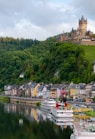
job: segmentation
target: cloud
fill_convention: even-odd
[[[48,37],[62,33],[64,31],[66,32],[71,30],[72,27],[77,28],[78,20],[82,15],[87,15],[84,17],[89,18],[91,24],[93,24],[93,30],[94,28],[94,21],[93,23],[94,14],[92,14],[95,8],[94,4],[95,2],[91,2],[91,0],[66,0],[27,0],[28,1],[24,0],[0,0],[0,35],[5,36],[17,37],[26,38],[35,38],[41,40],[43,40],[47,38]],[[88,27],[91,28],[91,25]],[[92,6],[88,6],[92,4]]]
[[[6,36],[11,37],[18,38],[18,36],[21,38],[29,38],[41,40],[44,40],[49,37],[52,36],[56,35],[63,32],[64,31],[69,31],[71,29],[69,25],[67,24],[66,24],[50,25],[44,28],[44,27],[37,26],[33,24],[29,21],[25,19],[21,19],[20,21],[16,23],[14,27],[6,28],[3,32],[3,28],[0,32],[1,37],[2,36]]]
[[[62,33],[65,24],[65,28],[68,21],[68,18],[72,12],[70,7],[61,1],[58,4],[58,1],[54,3],[52,2],[54,1],[46,0],[24,0],[15,0],[17,1],[9,0],[0,0],[0,17],[1,21],[0,28],[0,34],[4,36],[11,36],[11,34],[14,38],[14,36],[28,38],[26,37],[36,38],[41,40],[46,39],[46,38],[55,34]],[[62,27],[62,24],[64,24],[62,29],[59,28]]]
[[[19,37],[20,38],[27,38],[32,39],[30,38],[34,39],[43,40],[47,38],[50,34],[48,32],[47,33],[45,29],[38,26],[34,25],[29,21],[24,19],[22,19],[18,22],[17,22],[13,28],[12,27],[8,28],[7,29],[3,31],[2,29],[0,33],[1,36],[5,36],[17,38]]]
[[[89,30],[95,33],[95,15],[94,17],[95,9],[95,1],[93,0],[73,0],[72,2],[72,6],[74,10],[75,8],[75,13],[77,18],[81,18],[81,16],[85,16],[83,17],[87,18],[88,24],[88,30]]]
[[[8,18],[12,21],[11,19],[16,20],[18,20],[22,18],[23,20],[23,18],[28,19],[34,24],[41,25],[39,26],[44,26],[50,23],[51,24],[55,23],[60,22],[61,16],[61,11],[57,8],[59,7],[53,6],[51,6],[53,5],[47,2],[49,1],[45,0],[26,0],[28,1],[24,0],[19,0],[21,1],[17,0],[16,1],[10,0],[0,0],[0,17],[2,17],[2,16],[6,18],[7,21],[8,19]]]
[[[75,9],[77,9],[77,14],[80,15],[80,14],[86,16],[91,19],[95,19],[94,15],[95,11],[95,1],[93,0],[73,0],[73,3],[72,3]]]

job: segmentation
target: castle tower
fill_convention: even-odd
[[[79,31],[81,35],[81,36],[85,36],[87,31],[87,19],[86,19],[82,16],[80,20],[79,21]]]

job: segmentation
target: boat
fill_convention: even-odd
[[[60,102],[53,99],[48,99],[43,101],[42,100],[41,106],[42,107],[40,107],[42,111],[46,112],[48,116],[50,116],[55,125],[61,126],[68,125],[72,126],[73,124],[73,120],[74,122],[73,117],[73,110],[71,109],[69,109],[65,106],[67,106],[65,101],[64,103],[62,102]]]
[[[40,109],[48,114],[49,112],[51,115],[51,107],[55,107],[56,105],[56,100],[50,98],[48,99],[43,100],[41,104]]]
[[[41,122],[42,121],[48,121],[46,120],[52,121],[51,116],[51,114],[45,112],[40,110],[41,109],[37,110],[38,112],[38,116]]]
[[[62,126],[67,125],[72,126],[74,121],[73,117],[74,115],[73,114],[73,110],[72,109],[68,109],[68,108],[64,106],[65,105],[61,103],[60,102],[59,107],[53,107],[51,108],[52,114],[52,121],[53,121],[55,125],[60,126]]]
[[[90,123],[89,121],[89,123],[85,121],[82,122],[78,122],[74,123],[73,135],[72,133],[70,139],[95,139],[95,122]]]

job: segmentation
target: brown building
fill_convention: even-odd
[[[85,36],[87,32],[87,19],[84,19],[83,15],[79,21],[79,29],[78,30],[81,36]]]
[[[72,28],[71,32],[69,34],[68,32],[68,36],[66,33],[61,34],[58,39],[58,41],[65,42],[63,41],[73,42],[83,45],[95,45],[95,38],[93,36],[93,32],[89,31],[87,31],[87,19],[86,19],[82,16],[80,20],[79,18],[78,26],[77,30],[76,30]]]

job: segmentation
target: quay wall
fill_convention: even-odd
[[[10,103],[22,103],[28,105],[37,105],[37,103],[41,103],[42,99],[35,98],[31,98],[17,97],[10,97]]]
[[[95,45],[95,41],[81,41],[80,44],[83,45]]]

